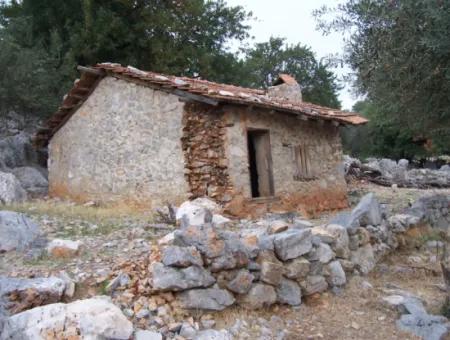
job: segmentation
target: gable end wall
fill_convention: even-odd
[[[187,199],[189,190],[184,177],[184,160],[181,144],[184,103],[179,101],[179,97],[111,77],[105,77],[83,105],[55,135],[49,143],[49,173],[50,195],[64,197],[83,202],[88,201],[132,203],[147,206],[166,202],[179,203]]]

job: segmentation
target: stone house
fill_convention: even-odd
[[[190,198],[207,196],[224,205],[229,213],[239,215],[269,211],[303,210],[312,211],[343,208],[347,206],[346,184],[341,163],[342,147],[338,129],[339,125],[355,125],[367,123],[365,119],[355,114],[302,102],[300,85],[289,75],[280,75],[273,87],[266,90],[244,88],[196,79],[163,75],[105,62],[93,67],[78,67],[82,75],[64,99],[62,105],[35,137],[36,147],[48,147],[49,193],[53,196],[69,198],[80,202],[87,201],[153,206],[167,202],[178,203]]]

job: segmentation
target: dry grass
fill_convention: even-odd
[[[72,202],[52,200],[35,200],[27,202],[4,206],[2,210],[8,210],[25,213],[31,215],[41,216],[46,215],[67,220],[79,219],[93,223],[101,223],[107,221],[121,219],[132,219],[138,221],[152,222],[154,220],[154,216],[152,212],[141,209],[137,209],[133,207],[122,205],[124,206],[89,206],[76,204]]]

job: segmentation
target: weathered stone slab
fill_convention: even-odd
[[[13,174],[9,173],[0,172],[0,204],[9,204],[26,201],[27,197],[27,193],[22,187],[19,181]]]
[[[298,279],[305,278],[308,274],[310,270],[310,263],[307,259],[300,257],[302,258],[297,258],[289,262],[285,263],[284,267],[285,269],[285,275],[287,278],[294,279]]]
[[[227,289],[228,289],[233,292],[239,294],[244,294],[248,292],[252,285],[253,279],[254,281],[254,275],[253,275],[247,270],[241,269],[243,270],[238,271],[238,272],[234,279],[231,280],[227,285]]]
[[[301,304],[301,290],[297,282],[288,279],[282,278],[281,282],[276,288],[277,298],[277,302],[294,306],[297,306]]]
[[[21,251],[28,247],[37,237],[39,233],[39,226],[32,221],[23,214],[9,211],[0,211],[0,253],[13,250],[17,250]]]
[[[188,267],[192,265],[203,266],[203,261],[200,253],[195,247],[189,246],[191,247],[167,246],[162,252],[162,261],[166,266],[183,267],[183,268]]]
[[[193,309],[210,310],[219,311],[224,309],[234,304],[235,300],[232,294],[226,290],[217,288],[209,288],[207,289],[194,289],[188,290],[183,292],[179,294],[181,304],[184,308],[189,309]]]
[[[194,266],[188,267],[189,268],[178,269],[166,266],[161,263],[152,263],[151,271],[153,282],[153,288],[157,290],[168,291],[179,291],[193,288],[204,287],[208,287],[214,284],[216,280],[208,271],[203,268]]]
[[[374,268],[376,263],[372,246],[368,244],[351,253],[351,262],[355,264],[356,269],[360,271],[362,274],[366,275]]]
[[[58,303],[36,308],[20,313],[8,318],[5,323],[0,339],[4,340],[8,339],[15,340],[29,339],[46,340],[51,333],[53,338],[58,339],[82,338],[85,339],[119,339],[128,340],[131,336],[133,332],[133,327],[131,322],[127,320],[119,308],[112,304],[109,298],[103,297],[97,297],[89,299],[76,301],[69,304]]]
[[[274,244],[276,253],[279,258],[284,261],[296,258],[303,255],[307,253],[312,249],[311,234],[311,229],[292,229],[276,235],[274,239]]]
[[[306,280],[300,283],[304,293],[306,296],[325,291],[328,289],[328,285],[326,280],[324,276],[318,275],[311,275],[306,278]]]
[[[255,283],[250,290],[239,302],[243,307],[250,309],[259,309],[276,303],[277,299],[277,295],[274,287],[273,286],[260,283]]]

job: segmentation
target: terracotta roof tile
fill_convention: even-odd
[[[304,116],[306,118],[328,120],[338,123],[355,125],[364,124],[367,120],[357,114],[324,107],[305,102],[293,102],[278,98],[268,97],[266,90],[247,88],[225,84],[221,84],[199,79],[184,77],[179,77],[143,71],[131,66],[125,67],[119,64],[111,63],[101,63],[91,68],[79,67],[81,74],[81,79],[77,81],[64,99],[61,107],[47,122],[45,127],[38,131],[35,137],[35,145],[40,146],[46,146],[53,135],[60,128],[91,94],[100,80],[107,76],[117,77],[129,81],[134,81],[179,95],[191,95],[211,103],[227,103],[259,107],[282,112]],[[291,76],[282,74],[279,78],[286,84],[298,83]]]

